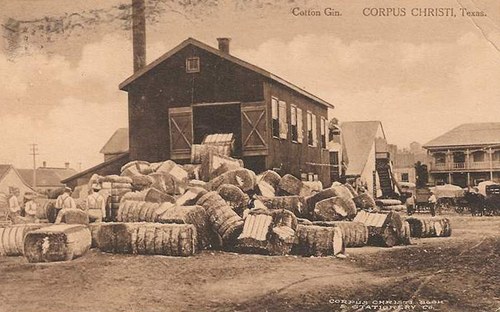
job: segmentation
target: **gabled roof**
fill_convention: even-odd
[[[115,132],[110,138],[100,151],[100,153],[105,154],[119,154],[128,152],[129,148],[129,132],[128,128],[118,128]]]
[[[463,124],[424,144],[423,148],[442,147],[466,146],[471,145],[475,146],[482,145],[500,145],[500,122],[491,122],[487,123],[471,123]]]
[[[341,124],[342,136],[348,160],[346,175],[352,176],[361,174],[370,155],[370,151],[374,143],[379,127],[382,128],[383,137],[385,138],[383,131],[382,125],[380,121],[354,121],[350,122],[344,122]]]
[[[62,180],[77,173],[77,171],[73,169],[69,168],[59,168],[45,167],[41,167],[36,169],[36,187],[48,187],[61,186],[62,184],[61,180]],[[33,186],[33,169],[17,169],[21,177],[28,185]]]
[[[8,172],[12,167],[12,165],[4,164],[0,164],[0,180],[4,179],[3,178]]]
[[[0,164],[0,181],[8,174],[11,169],[13,170],[13,171],[25,185],[27,188],[31,189],[31,185],[28,184],[23,178],[20,173],[18,169],[17,170],[14,166],[7,164]]]
[[[128,86],[136,80],[175,54],[189,45],[195,46],[208,52],[216,55],[222,58],[259,74],[283,85],[318,103],[333,109],[335,107],[331,104],[323,100],[287,81],[259,67],[242,60],[227,53],[224,53],[204,43],[192,38],[188,38],[177,46],[154,61],[133,74],[119,85],[120,90],[128,91]]]
[[[110,165],[118,161],[125,160],[123,159],[128,159],[130,155],[128,152],[121,154],[111,158],[93,167],[87,169],[76,174],[66,178],[60,182],[65,184],[73,180],[94,172],[100,169]]]

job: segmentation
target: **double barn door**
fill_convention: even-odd
[[[268,144],[267,119],[266,107],[264,103],[246,103],[240,105],[241,115],[241,136],[242,156],[248,156],[267,155]],[[170,150],[171,159],[189,159],[191,154],[191,148],[194,140],[193,129],[193,112],[191,107],[183,107],[179,108],[169,108]]]

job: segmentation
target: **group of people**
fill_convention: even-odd
[[[11,192],[8,202],[9,208],[9,219],[14,223],[25,223],[36,222],[37,220],[36,216],[37,206],[36,202],[34,201],[35,197],[36,197],[34,193],[25,193],[24,198],[24,203],[23,208],[21,206],[18,199],[20,190],[16,189]],[[22,208],[24,209],[24,216],[22,216]]]
[[[9,212],[8,217],[14,224],[21,223],[34,223],[39,222],[37,215],[38,204],[35,200],[38,194],[29,192],[25,193],[23,207],[19,202],[20,191],[16,189],[11,192],[8,202]],[[84,210],[88,213],[90,222],[100,222],[106,219],[106,196],[100,193],[101,188],[98,183],[93,183],[91,187],[92,193],[87,196]],[[82,208],[77,206],[75,199],[71,197],[72,189],[68,187],[65,187],[63,193],[57,197],[55,204],[56,216],[63,209],[75,209]],[[21,214],[24,209],[24,216]]]

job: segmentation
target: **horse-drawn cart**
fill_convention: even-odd
[[[431,195],[431,189],[428,187],[424,187],[422,188],[417,188],[415,191],[415,208],[416,212],[421,212],[429,210],[430,211],[432,207],[432,203],[429,203],[429,199]]]

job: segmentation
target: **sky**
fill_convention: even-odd
[[[389,142],[405,148],[412,141],[424,143],[463,123],[470,122],[500,122],[500,2],[492,0],[422,1],[367,1],[249,0],[243,1],[191,0],[147,0],[147,63],[151,62],[188,37],[192,37],[213,46],[217,45],[216,37],[231,37],[231,54],[272,72],[336,105],[329,115],[343,121],[366,120],[381,120]],[[38,143],[38,164],[45,160],[49,166],[62,167],[67,160],[75,170],[85,169],[102,161],[103,157],[99,151],[116,129],[128,125],[126,92],[120,91],[117,85],[132,74],[132,48],[129,12],[131,0],[84,1],[50,0],[0,0],[3,39],[0,48],[0,163],[10,163],[19,168],[31,167],[30,143]],[[434,17],[412,16],[412,8],[453,8],[457,17]],[[380,12],[385,8],[405,9],[406,16],[364,16],[363,11]],[[294,7],[297,11],[320,10],[323,16],[294,16]],[[461,16],[461,7],[473,12],[483,11],[487,16]],[[324,16],[324,8],[334,8],[341,16]]]

